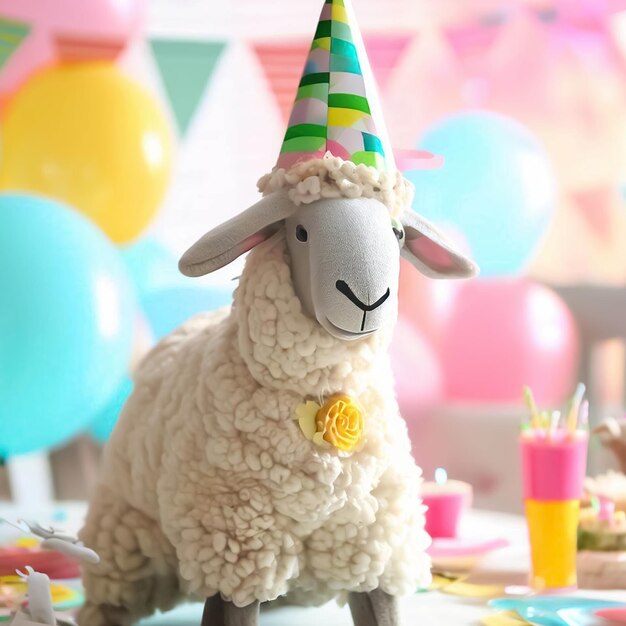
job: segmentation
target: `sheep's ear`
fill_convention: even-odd
[[[266,196],[243,212],[205,234],[183,254],[179,262],[179,269],[186,276],[197,277],[214,271],[224,266],[270,237],[280,228],[282,221],[292,213],[295,208],[291,201],[285,193],[281,192]]]
[[[452,244],[424,217],[411,210],[405,210],[401,216],[400,220],[404,228],[405,236],[405,242],[402,251],[402,255],[424,274],[433,278],[464,278],[473,276],[478,273],[478,267],[474,262],[453,249]]]

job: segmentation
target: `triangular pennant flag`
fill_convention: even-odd
[[[153,53],[181,135],[184,136],[201,101],[210,78],[225,47],[225,42],[208,41],[159,39],[152,39],[150,42]]]
[[[305,63],[311,44],[309,38],[297,41],[279,42],[258,42],[253,44],[253,48],[262,67],[271,90],[275,97],[284,121],[288,120],[296,94],[303,67]],[[405,34],[398,35],[364,35],[364,44],[370,60],[373,74],[380,88],[384,89],[392,73],[411,38]]]
[[[605,241],[609,239],[612,231],[611,204],[613,191],[607,187],[600,187],[575,192],[571,195],[577,209],[593,232],[597,236]]]
[[[25,38],[30,33],[30,26],[26,23],[9,20],[0,16],[0,71]]]
[[[271,42],[257,43],[253,44],[253,48],[262,67],[271,90],[284,120],[288,120],[296,93],[303,65],[310,47],[310,40],[303,40],[281,43]]]
[[[459,61],[467,57],[480,56],[489,52],[493,47],[503,30],[503,26],[509,19],[509,13],[495,12],[473,21],[452,24],[442,27],[441,33]]]
[[[54,43],[57,51],[58,57],[64,61],[72,61],[115,60],[123,50],[126,44],[125,39],[110,39],[87,37],[83,37],[72,35],[56,34],[54,37]]]
[[[396,34],[388,34],[386,35],[364,35],[364,43],[371,65],[374,76],[381,90],[385,89],[391,76],[401,57],[414,35]]]

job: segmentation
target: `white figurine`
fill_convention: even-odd
[[[13,614],[8,626],[75,626],[74,622],[57,618],[54,611],[50,586],[50,579],[45,573],[36,572],[32,567],[26,566],[26,573],[17,570],[17,573],[27,585],[28,609],[20,608]],[[64,534],[52,528],[46,529],[38,523],[21,520],[18,521],[26,525],[32,534],[42,539],[41,547],[45,549],[56,550],[75,560],[96,565],[100,559],[96,552],[87,547],[75,537]],[[0,518],[0,522],[5,522],[21,531],[25,529]]]

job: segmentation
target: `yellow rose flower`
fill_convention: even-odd
[[[298,420],[299,425],[305,437],[320,447],[327,448],[333,446],[345,452],[353,452],[363,437],[363,411],[357,402],[345,394],[336,394],[327,399],[322,406],[313,401],[308,401],[297,406],[295,412],[294,418]]]
[[[339,449],[351,453],[361,441],[363,433],[363,411],[356,401],[346,395],[338,394],[328,398],[316,414],[316,427],[317,433],[321,433],[322,439]]]

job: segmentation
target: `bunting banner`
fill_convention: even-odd
[[[279,109],[284,120],[288,120],[295,97],[301,74],[310,45],[310,41],[304,40],[300,42],[282,43],[259,43],[253,44],[253,48],[263,69],[270,88],[275,98]]]
[[[73,35],[56,34],[54,37],[54,44],[58,58],[64,61],[83,61],[106,60],[113,61],[119,56],[126,46],[126,42],[123,38],[115,39],[103,39],[91,37],[84,37]]]
[[[253,49],[262,67],[269,85],[284,120],[288,120],[295,97],[302,71],[311,45],[308,39],[281,42],[262,42],[252,43]],[[394,70],[413,35],[388,34],[390,35],[363,35],[364,43],[376,82],[383,93]]]
[[[407,49],[409,44],[415,37],[415,35],[397,34],[389,35],[364,35],[364,43],[370,62],[374,76],[382,93],[384,93],[389,81],[403,54]]]
[[[508,21],[509,16],[504,14],[498,19],[494,16],[490,19],[484,18],[475,22],[447,25],[442,27],[441,34],[458,60],[488,53],[493,47],[501,34],[503,25]]]
[[[29,33],[31,27],[26,23],[9,20],[0,16],[0,70],[2,70],[7,62]]]
[[[202,100],[209,81],[218,63],[226,43],[217,41],[159,39],[150,39],[151,49],[180,134],[184,137]]]
[[[576,191],[571,195],[574,205],[590,229],[596,236],[605,241],[609,240],[613,227],[611,211],[611,207],[613,199],[613,190],[609,187],[599,187]]]

